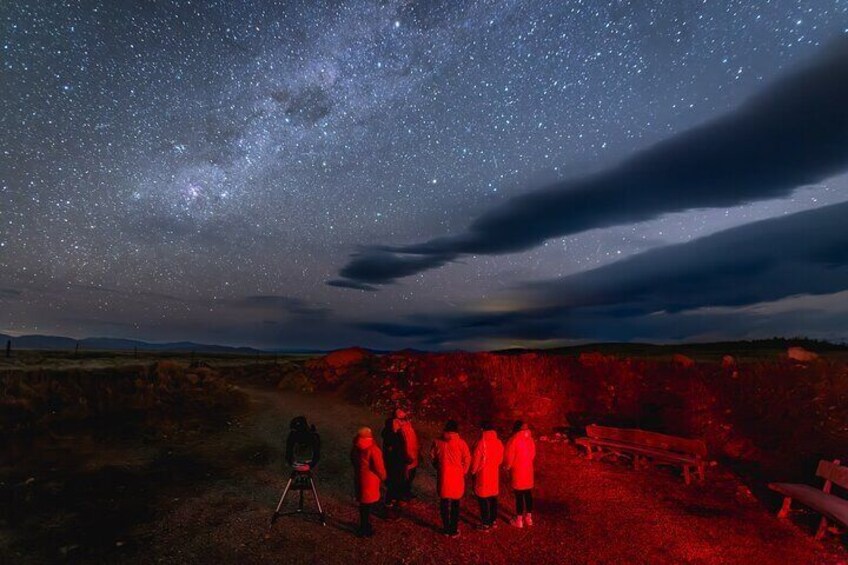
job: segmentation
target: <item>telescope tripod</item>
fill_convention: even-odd
[[[326,515],[322,508],[312,472],[309,468],[304,469],[296,467],[289,478],[275,511],[270,520],[269,529],[271,528],[279,516],[298,514],[316,514],[315,512],[309,513],[304,511],[304,491],[311,490],[313,496],[318,510],[317,514],[323,526],[326,526]],[[286,497],[290,491],[299,491],[299,498],[298,505],[296,510],[282,513],[281,509],[285,501]]]

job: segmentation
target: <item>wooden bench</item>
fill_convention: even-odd
[[[586,427],[587,437],[577,439],[576,443],[587,448],[589,460],[597,453],[602,456],[604,452],[632,456],[636,468],[650,462],[677,465],[682,466],[684,478],[687,485],[691,483],[691,471],[696,470],[700,480],[704,481],[707,462],[707,446],[702,440],[685,438],[636,429],[627,429],[593,425]]]
[[[848,467],[840,465],[840,460],[831,461],[821,460],[818,465],[816,475],[826,480],[821,490],[810,485],[790,483],[769,483],[769,488],[783,495],[784,499],[783,504],[778,514],[779,518],[787,518],[790,512],[792,501],[796,500],[819,513],[822,517],[816,535],[816,539],[821,539],[825,534],[828,528],[828,520],[838,523],[848,528],[848,500],[831,493],[832,485],[835,484],[844,489],[848,489]]]

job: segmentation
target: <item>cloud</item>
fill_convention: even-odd
[[[354,289],[359,290],[373,292],[378,290],[376,286],[345,279],[333,279],[326,282],[327,285],[342,288]]]
[[[455,258],[457,254],[439,254],[413,255],[377,250],[371,250],[354,256],[354,260],[341,270],[340,274],[344,279],[371,284],[384,284],[403,277],[415,274],[419,272],[439,267]]]
[[[562,308],[628,305],[633,314],[647,314],[658,310],[677,312],[707,306],[738,306],[776,300],[789,296],[804,294],[816,295],[834,293],[848,288],[848,232],[845,228],[848,206],[848,202],[740,226],[689,242],[650,250],[609,265],[556,280],[527,285],[531,296],[541,304]]]
[[[140,298],[153,299],[159,301],[170,301],[185,302],[185,300],[173,295],[147,291],[139,291],[137,290],[127,291],[109,287],[97,285],[70,283],[66,287],[82,291],[85,293],[99,293],[117,295],[127,299],[136,299]]]
[[[467,254],[503,254],[531,249],[547,240],[598,228],[646,221],[668,213],[700,208],[722,208],[786,196],[798,187],[818,182],[847,168],[848,159],[848,40],[841,40],[811,64],[779,80],[735,110],[701,126],[679,134],[634,155],[615,166],[586,177],[563,181],[509,200],[478,217],[464,233],[405,246],[380,247],[356,254],[340,272],[343,278],[375,285],[392,283],[398,279],[441,266]]]
[[[765,335],[782,334],[788,331],[804,333],[805,317],[792,312],[750,306],[803,296],[829,296],[848,290],[848,231],[844,225],[848,214],[848,202],[736,227],[694,241],[653,249],[602,267],[553,280],[527,284],[517,289],[513,302],[521,305],[507,311],[450,313],[415,317],[416,332],[432,343],[449,343],[488,338],[504,338],[541,340],[559,338],[622,340],[635,339],[683,339],[717,330],[759,328]],[[390,324],[370,324],[359,326],[386,335],[399,335]],[[833,320],[820,311],[807,317],[832,326]]]
[[[239,307],[256,308],[277,311],[297,316],[308,317],[325,317],[331,310],[324,307],[314,306],[302,299],[290,296],[276,295],[251,295],[234,301],[233,305]]]
[[[351,325],[355,328],[378,333],[390,337],[430,337],[439,333],[437,329],[423,325],[373,322],[364,322]]]

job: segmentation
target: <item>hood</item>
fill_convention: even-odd
[[[357,437],[354,441],[354,445],[357,449],[364,450],[368,448],[374,444],[374,440],[373,437]]]
[[[298,432],[306,431],[308,428],[308,424],[306,418],[302,416],[299,416],[292,419],[290,423],[290,430]]]
[[[523,429],[519,431],[514,435],[518,438],[527,439],[532,439],[531,431],[528,429]]]
[[[459,439],[459,434],[456,432],[443,432],[443,439],[446,441],[453,441],[457,439]]]
[[[490,441],[498,439],[497,438],[497,432],[494,430],[487,430],[482,432],[482,439]]]

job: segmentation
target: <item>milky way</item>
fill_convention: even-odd
[[[848,315],[821,321],[812,316],[763,320],[761,305],[755,323],[705,324],[682,336],[675,320],[621,336],[615,317],[594,316],[590,328],[538,334],[503,328],[492,334],[431,337],[429,317],[508,309],[525,304],[514,288],[579,273],[661,246],[690,242],[728,228],[848,200],[848,178],[835,176],[781,198],[727,208],[697,209],[551,239],[522,252],[492,256],[468,256],[370,292],[330,285],[353,253],[378,245],[404,246],[460,232],[487,210],[550,183],[601,171],[648,147],[733,110],[786,73],[803,66],[848,34],[848,1],[726,1],[588,2],[555,1],[447,2],[338,1],[334,2],[7,2],[0,6],[2,65],[0,113],[0,332],[195,340],[272,347],[400,346],[473,347],[562,339],[734,337],[801,333],[837,339]]]

